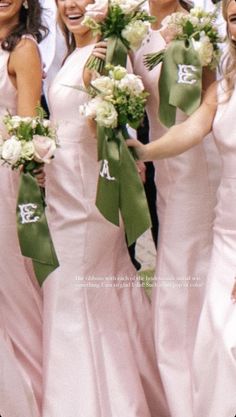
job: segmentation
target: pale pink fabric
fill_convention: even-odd
[[[172,417],[192,417],[192,380],[191,371],[192,357],[198,321],[203,301],[204,289],[212,243],[212,225],[214,216],[215,196],[219,179],[220,167],[218,154],[213,141],[206,138],[203,143],[177,157],[159,161],[155,163],[157,192],[157,206],[160,225],[156,270],[156,286],[153,292],[153,314],[155,341],[157,360]],[[151,31],[141,49],[134,56],[134,72],[142,76],[146,88],[150,94],[148,101],[147,110],[150,126],[150,140],[156,140],[168,130],[158,122],[159,97],[158,92],[158,82],[161,66],[157,67],[150,72],[143,66],[143,56],[148,53],[156,52],[165,48],[165,42],[159,31]],[[182,112],[177,111],[176,123],[183,121],[186,117]]]
[[[213,249],[208,278],[205,299],[201,315],[194,354],[194,416],[221,417],[235,416],[236,410],[235,398],[236,376],[236,307],[229,298],[235,281],[236,273],[236,221],[235,216],[236,194],[236,172],[235,168],[236,140],[235,110],[236,102],[236,89],[229,102],[222,102],[222,91],[218,93],[220,102],[213,126],[217,146],[221,155],[223,168],[221,181],[217,195],[216,218],[214,224]]]
[[[40,416],[34,396],[29,388],[29,383],[26,375],[22,375],[22,369],[19,368],[19,364],[17,360],[10,340],[4,328],[2,321],[2,317],[0,314],[0,415],[10,417],[38,417]]]
[[[81,49],[76,49],[67,60],[54,81],[49,92],[50,106],[52,120],[58,125],[60,146],[52,163],[47,170],[47,193],[48,217],[55,246],[61,266],[44,282],[44,398],[43,417],[61,417],[68,416],[81,417],[167,417],[162,398],[163,393],[156,368],[152,333],[150,304],[144,292],[135,281],[135,272],[129,258],[125,242],[123,227],[118,228],[104,219],[95,206],[96,187],[99,170],[97,159],[97,141],[90,131],[85,117],[79,115],[79,105],[88,101],[89,97],[85,93],[69,88],[68,85],[82,85],[82,70],[94,46],[90,45]]]
[[[28,395],[34,402],[34,394],[40,407],[41,406],[42,374],[42,334],[42,295],[34,277],[31,264],[21,256],[17,235],[16,226],[16,199],[18,187],[18,173],[12,172],[10,168],[0,165],[0,196],[1,194],[0,206],[0,301],[2,312],[2,320],[11,343],[17,360],[24,376],[27,377],[28,391]],[[9,78],[7,68],[9,53],[0,49],[0,131],[4,136],[5,130],[2,121],[3,116],[9,111],[14,115],[16,111],[17,93]],[[12,393],[12,400],[14,401],[15,393],[13,388]],[[19,413],[24,414],[23,410],[19,409]]]

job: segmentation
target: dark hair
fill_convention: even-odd
[[[195,7],[194,6],[194,5],[193,1],[189,0],[187,1],[183,0],[179,0],[180,5],[187,11],[190,12],[191,8]]]
[[[12,28],[11,32],[6,36],[1,45],[3,49],[10,52],[14,50],[14,49],[21,39],[23,35],[32,35],[37,41],[39,43],[46,37],[48,33],[48,29],[42,23],[41,17],[42,15],[42,9],[39,3],[39,0],[27,0],[28,8],[24,8],[23,4],[20,10],[19,21],[16,26]]]

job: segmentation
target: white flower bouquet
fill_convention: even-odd
[[[144,89],[142,81],[140,77],[133,74],[129,74],[124,67],[107,65],[106,67],[109,71],[107,76],[100,76],[91,82],[91,88],[88,90],[92,98],[88,103],[80,106],[80,113],[95,120],[97,124],[103,127],[113,129],[128,125],[134,128],[137,128],[143,118],[145,106],[148,94]]]
[[[129,136],[127,130],[127,125],[137,128],[143,117],[148,94],[144,89],[142,81],[140,77],[133,74],[129,74],[124,67],[108,65],[105,68],[108,73],[108,76],[100,76],[91,82],[89,93],[92,97],[90,101],[80,107],[81,114],[88,118],[93,119],[97,124],[98,154],[98,160],[101,161],[101,168],[98,181],[96,201],[96,206],[105,218],[114,224],[118,226],[120,219],[120,213],[124,223],[128,244],[132,243],[146,230],[150,227],[150,217],[147,202],[142,183],[138,174],[135,162],[135,154],[130,151],[125,142]]]
[[[57,138],[56,129],[49,120],[43,118],[43,114],[40,109],[37,117],[25,117],[6,115],[3,120],[8,133],[8,137],[0,140],[0,158],[13,169],[17,169],[22,165],[24,172],[32,172],[44,163],[49,163],[54,156],[57,145]]]
[[[86,7],[86,11],[83,23],[85,25],[91,29],[95,35],[99,34],[102,39],[108,39],[108,44],[107,57],[106,62],[115,65],[119,65],[126,66],[127,53],[130,49],[134,51],[139,48],[149,29],[150,23],[155,19],[142,9],[142,5],[146,0],[140,2],[140,0],[96,0],[94,4],[90,4]],[[86,65],[91,69],[95,69],[97,72],[102,73],[105,64],[98,58],[92,56]]]
[[[219,62],[221,51],[218,44],[223,42],[223,39],[220,35],[216,23],[216,19],[218,10],[217,8],[212,12],[208,12],[199,7],[196,7],[191,9],[189,14],[179,13],[174,13],[165,19],[166,30],[169,33],[169,37],[172,41],[177,40],[181,40],[187,42],[191,42],[193,47],[197,52],[202,66],[212,69],[216,68]],[[154,53],[145,55],[145,65],[151,70],[160,62],[159,53]]]
[[[36,277],[41,286],[47,276],[57,268],[59,264],[49,230],[45,213],[45,200],[44,189],[39,186],[35,178],[35,170],[37,170],[44,164],[50,163],[54,155],[57,145],[57,136],[56,129],[49,120],[44,119],[44,111],[39,107],[37,117],[25,117],[6,115],[3,120],[8,134],[7,138],[0,137],[0,160],[15,170],[20,168],[20,178],[16,212],[18,237],[22,255],[31,258]]]

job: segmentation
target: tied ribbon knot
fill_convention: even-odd
[[[159,81],[159,94],[160,98],[159,117],[161,123],[167,127],[170,127],[174,125],[176,120],[176,110],[178,108],[188,115],[191,115],[199,106],[201,101],[202,83],[202,65],[201,65],[198,53],[194,48],[191,39],[189,40],[176,40],[172,41],[165,51],[160,52],[159,62],[163,61]]]
[[[102,165],[99,177],[97,190],[96,205],[103,216],[114,225],[119,226],[120,222],[120,213],[124,224],[128,245],[130,245],[149,228],[151,227],[151,223],[149,211],[143,185],[138,174],[134,159],[125,142],[128,137],[127,131],[125,127],[121,127],[113,130],[99,126],[97,127],[98,143],[98,160],[102,161]]]
[[[57,268],[59,264],[53,244],[45,215],[45,203],[40,189],[34,177],[29,173],[21,173],[20,178],[20,185],[19,189],[16,214],[17,216],[17,222],[18,236],[22,255],[32,259],[34,269],[36,277],[40,285],[42,285],[47,276]]]

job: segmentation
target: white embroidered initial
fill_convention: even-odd
[[[197,82],[197,80],[198,79],[194,78],[194,72],[198,71],[197,70],[197,68],[193,65],[178,64],[178,83],[189,84],[193,84]]]
[[[21,223],[22,224],[30,223],[34,223],[38,221],[40,217],[38,216],[34,216],[36,210],[38,206],[37,205],[32,203],[30,203],[26,204],[18,205],[19,209],[20,209]]]
[[[111,177],[109,170],[109,164],[107,160],[103,160],[102,162],[102,166],[100,172],[100,176],[107,179],[108,180],[112,181],[115,180],[115,177]]]

